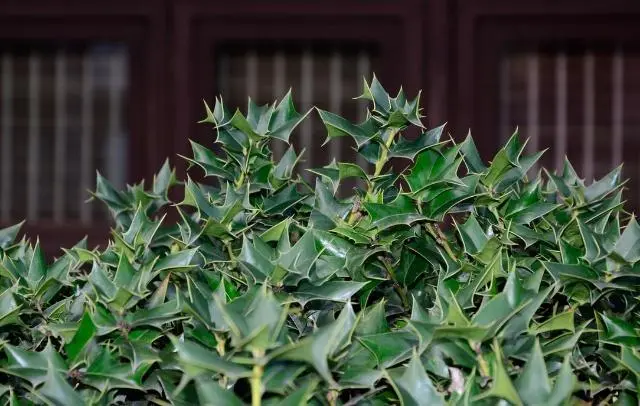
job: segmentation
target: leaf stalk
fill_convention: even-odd
[[[255,363],[252,370],[252,374],[250,379],[251,393],[251,406],[261,406],[261,401],[263,389],[262,384],[262,380],[264,369],[262,362],[263,352],[256,350],[253,354]]]
[[[431,223],[426,223],[426,228],[429,233],[435,240],[445,251],[454,261],[457,261],[457,257],[447,242],[447,238],[441,230],[437,227],[434,227]]]
[[[388,152],[391,146],[396,135],[400,130],[396,128],[391,128],[389,136],[383,147],[381,151],[380,156],[375,166],[374,175],[372,176],[376,177],[379,176],[388,160]]]

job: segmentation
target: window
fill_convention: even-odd
[[[0,219],[7,224],[27,218],[31,223],[44,222],[63,224],[73,221],[86,225],[106,221],[106,214],[98,204],[84,204],[94,186],[96,169],[101,172],[120,187],[124,185],[127,173],[127,155],[129,132],[126,115],[129,91],[129,55],[127,47],[117,43],[59,44],[33,43],[13,44],[0,46],[0,177]]]
[[[505,54],[501,61],[500,84],[500,131],[503,139],[519,124],[523,134],[530,139],[530,150],[551,149],[542,159],[542,164],[549,169],[561,168],[565,154],[587,182],[601,177],[624,161],[623,176],[631,178],[635,183],[640,175],[640,166],[633,154],[640,146],[636,136],[640,131],[640,114],[636,107],[640,101],[640,77],[634,73],[640,71],[640,53],[613,45],[609,47],[518,51]],[[640,196],[628,196],[628,200],[640,201]],[[630,188],[637,194],[639,187],[634,184]]]
[[[558,168],[566,154],[580,175],[589,183],[624,162],[622,176],[630,180],[628,187],[633,193],[624,193],[627,208],[632,209],[640,204],[640,168],[634,155],[640,146],[636,137],[640,124],[640,116],[634,107],[640,97],[640,78],[637,74],[640,64],[640,27],[637,23],[640,10],[635,2],[581,2],[577,1],[516,3],[505,0],[487,1],[460,1],[453,23],[457,32],[456,53],[452,62],[456,72],[450,83],[455,89],[455,97],[449,99],[448,107],[450,115],[455,115],[456,133],[463,133],[470,127],[477,140],[479,150],[485,159],[491,159],[500,143],[518,126],[521,137],[530,139],[529,150],[551,148],[542,158],[541,165],[551,170]]]
[[[362,78],[375,73],[390,91],[396,91],[402,84],[410,95],[420,90],[423,71],[421,24],[423,2],[417,0],[368,2],[263,2],[258,4],[230,3],[223,7],[206,0],[174,2],[174,96],[177,101],[174,112],[175,123],[174,152],[186,154],[189,148],[185,135],[206,145],[212,144],[211,127],[195,124],[203,115],[201,98],[210,100],[221,93],[228,107],[245,109],[247,94],[259,103],[267,103],[281,97],[292,86],[297,108],[302,111],[312,104],[334,111],[353,121],[362,120],[366,112],[361,101],[350,99],[362,91]],[[310,119],[293,132],[292,140],[298,148],[307,148],[300,169],[327,165],[334,157],[339,160],[350,160],[355,154],[347,138],[322,146],[327,134],[316,114],[312,113]],[[275,142],[276,156],[284,151],[285,144]],[[312,174],[303,172],[309,180]]]
[[[522,123],[533,143],[540,148],[553,147],[555,152],[545,160],[552,167],[560,167],[565,153],[582,168],[586,177],[601,176],[610,166],[621,164],[625,143],[634,142],[630,135],[636,133],[640,124],[640,116],[633,107],[640,96],[640,79],[634,74],[640,67],[640,55],[618,49],[604,50],[587,50],[571,52],[563,51],[519,52],[506,55],[503,59],[503,72],[501,78],[501,131],[504,136],[515,122]]]

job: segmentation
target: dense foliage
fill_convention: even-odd
[[[268,147],[274,142],[288,142],[293,129],[307,116],[296,111],[289,93],[281,102],[259,107],[250,101],[246,113],[229,113],[220,99],[206,113],[205,124],[214,127],[218,153],[194,142],[189,163],[204,170],[206,183],[178,180],[167,162],[149,185],[139,183],[119,192],[99,175],[94,196],[109,207],[115,222],[109,245],[103,249],[88,249],[83,241],[49,265],[37,242],[15,241],[20,225],[0,231],[0,400],[11,405],[42,403],[61,405],[131,403],[234,405],[377,405],[502,404],[554,405],[584,402],[598,404],[636,404],[640,370],[637,291],[640,280],[640,225],[623,210],[619,167],[602,179],[586,186],[567,161],[561,173],[531,171],[541,154],[527,155],[516,133],[487,165],[481,161],[471,136],[459,144],[445,137],[443,126],[426,130],[420,119],[419,99],[408,100],[402,91],[392,99],[374,77],[361,96],[371,102],[367,120],[357,125],[329,112],[316,109],[331,138],[351,136],[359,153],[373,165],[371,169],[337,161],[313,170],[316,184],[309,185],[293,170],[301,157],[292,145],[277,163]],[[354,191],[343,186],[347,177],[359,180]],[[405,138],[408,128],[418,128],[421,136]],[[172,187],[183,200],[169,201]]]

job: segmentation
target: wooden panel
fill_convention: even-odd
[[[601,177],[621,162],[623,150],[636,147],[633,138],[634,116],[635,108],[626,101],[636,99],[638,89],[632,85],[637,80],[632,71],[626,71],[624,67],[636,65],[640,54],[631,50],[626,52],[620,48],[612,47],[608,49],[591,50],[521,51],[503,56],[509,66],[508,76],[500,77],[507,89],[507,102],[501,102],[499,122],[511,131],[521,124],[520,129],[525,136],[532,139],[535,135],[528,121],[531,114],[536,115],[537,135],[536,150],[550,148],[551,152],[544,156],[541,162],[550,169],[562,168],[562,158],[565,154],[586,177]],[[617,116],[619,121],[617,128],[613,123]],[[530,96],[533,90],[537,96]],[[530,62],[536,60],[535,66]],[[532,83],[534,75],[536,83]],[[532,74],[533,69],[538,71]]]
[[[3,141],[3,155],[8,161],[0,180],[0,189],[11,192],[0,195],[3,209],[2,220],[9,222],[27,218],[31,221],[51,220],[59,224],[69,221],[81,221],[87,225],[94,221],[105,221],[105,210],[91,211],[92,207],[83,203],[88,197],[87,191],[94,188],[95,173],[98,169],[118,187],[124,187],[126,182],[129,129],[123,119],[123,111],[128,100],[128,52],[125,46],[102,43],[71,47],[61,44],[34,43],[12,44],[0,43],[0,53],[2,60],[0,92],[3,96],[1,104],[0,125]]]
[[[202,115],[200,99],[220,92],[215,82],[217,54],[223,46],[232,43],[242,43],[246,45],[296,43],[301,44],[322,43],[326,44],[347,43],[359,43],[372,44],[378,51],[380,62],[376,72],[386,86],[396,90],[402,83],[409,94],[415,94],[421,85],[423,67],[422,40],[422,3],[414,0],[399,2],[386,1],[373,3],[354,1],[330,1],[307,3],[283,1],[264,3],[241,1],[220,7],[210,2],[201,0],[175,1],[175,72],[177,72],[175,86],[176,100],[190,100],[182,105],[176,105],[176,134],[182,134],[187,127],[192,137],[199,139],[209,139],[211,129],[194,124]],[[177,135],[173,143],[177,151],[185,151],[188,147],[183,136]],[[296,83],[298,104],[304,105],[303,95],[305,86]],[[303,64],[301,60],[294,69],[302,69]],[[343,94],[353,96],[344,89]],[[409,63],[398,63],[398,61],[412,61]],[[294,71],[287,75],[297,75]]]
[[[125,175],[127,181],[138,180],[143,177],[149,178],[170,151],[162,141],[169,121],[165,114],[167,72],[165,66],[166,7],[164,3],[141,0],[117,0],[106,2],[72,0],[54,3],[40,0],[28,0],[20,1],[0,0],[0,45],[30,44],[37,50],[42,44],[55,47],[61,45],[75,47],[98,43],[117,43],[126,46],[129,60],[126,64],[129,71],[131,84],[128,101],[119,119],[118,114],[94,115],[93,126],[84,132],[96,140],[116,122],[124,122],[131,133],[128,149],[137,151],[124,158],[129,169]],[[32,113],[37,112],[40,118],[39,126],[31,124],[31,139],[39,142],[38,149],[52,158],[36,165],[18,154],[14,157],[15,163],[19,158],[31,163],[31,173],[41,174],[32,183],[40,185],[37,205],[25,194],[22,205],[37,213],[32,222],[29,218],[25,229],[31,237],[48,235],[49,253],[59,252],[59,246],[69,246],[88,234],[92,236],[92,243],[106,243],[108,227],[104,220],[87,224],[104,210],[96,203],[87,208],[67,210],[67,204],[80,208],[79,201],[89,196],[78,189],[83,180],[85,185],[93,182],[94,173],[91,167],[80,181],[63,175],[54,168],[48,169],[55,160],[64,159],[70,165],[78,159],[90,163],[96,161],[101,154],[98,143],[84,141],[85,154],[81,153],[82,139],[67,148],[56,148],[56,139],[63,131],[48,128],[55,125],[57,112],[55,99],[56,86],[65,86],[68,94],[79,91],[68,81],[62,84],[54,77],[59,58],[52,55],[30,65],[28,57],[25,73],[35,66],[43,75],[38,85],[42,96],[37,104],[32,99],[16,100],[10,108],[12,117],[28,117],[30,106]],[[65,126],[76,126],[73,121],[82,117],[80,98],[70,97],[64,100],[67,118]],[[108,109],[118,103],[115,96],[107,90],[112,84],[95,91],[102,94],[94,95],[99,102],[91,105],[92,109]],[[12,208],[3,206],[4,220],[0,221],[1,227],[22,219],[25,214],[11,212]],[[65,67],[70,76],[76,74],[82,63],[70,54]],[[59,182],[64,177],[65,189],[79,191],[65,193],[62,201],[60,193],[47,187],[48,183]],[[36,88],[26,75],[26,83],[13,82],[11,91]],[[17,164],[11,166],[12,182],[28,182],[28,177],[13,176],[21,167]],[[72,144],[78,134],[66,132],[66,143]],[[118,170],[118,165],[101,165],[113,173]],[[21,60],[15,60],[12,69],[20,68]],[[39,127],[48,129],[44,132],[36,131]],[[84,173],[85,169],[78,168],[78,172]],[[8,173],[4,165],[2,174]],[[14,120],[11,126],[20,125]],[[17,143],[12,148],[21,148]]]
[[[469,127],[482,139],[481,151],[487,158],[491,155],[500,139],[495,130],[500,128],[498,110],[500,103],[500,84],[501,56],[506,52],[521,49],[540,49],[545,47],[578,46],[619,43],[631,44],[639,38],[640,3],[623,0],[614,0],[607,2],[588,2],[573,0],[559,2],[542,0],[526,2],[514,2],[503,0],[457,0],[451,23],[455,26],[455,52],[450,63],[457,68],[447,79],[453,96],[449,99],[448,110],[454,115],[452,126],[455,133],[462,137]]]
[[[453,63],[457,68],[449,83],[455,96],[449,101],[449,110],[455,113],[454,131],[459,139],[471,127],[484,159],[490,159],[502,141],[517,124],[523,137],[534,137],[531,143],[539,148],[552,147],[542,161],[550,169],[556,167],[566,152],[580,173],[590,179],[600,177],[624,159],[626,176],[631,177],[630,189],[637,189],[638,167],[626,154],[635,154],[640,146],[632,136],[636,123],[628,101],[638,97],[632,83],[637,75],[625,74],[640,54],[640,3],[627,1],[585,2],[570,0],[561,2],[537,1],[523,3],[499,0],[456,1],[454,21],[457,45]],[[634,207],[640,201],[636,196],[626,196]]]

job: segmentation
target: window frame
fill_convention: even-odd
[[[202,117],[202,98],[219,93],[215,85],[215,50],[229,41],[271,40],[279,42],[309,40],[331,41],[354,40],[377,44],[385,86],[393,89],[403,85],[411,93],[422,88],[423,58],[422,33],[423,2],[417,0],[378,2],[342,1],[332,0],[310,3],[286,1],[281,0],[269,3],[240,0],[224,6],[205,0],[175,0],[173,4],[174,26],[174,100],[189,101],[172,106],[176,119],[173,146],[177,153],[188,153],[188,144],[184,133],[186,129],[192,138],[204,138],[211,130],[197,125],[196,121]],[[397,60],[405,61],[410,60],[416,63],[397,64]],[[184,162],[179,169],[184,170]]]
[[[63,3],[35,0],[23,0],[19,2],[0,0],[0,41],[28,40],[49,42],[62,41],[115,41],[124,43],[130,51],[129,69],[130,73],[129,100],[132,106],[146,106],[141,110],[135,109],[141,114],[129,114],[128,121],[130,132],[130,149],[128,181],[137,181],[145,177],[149,179],[170,152],[165,143],[158,143],[157,139],[165,139],[167,126],[160,118],[165,117],[164,85],[166,80],[165,29],[166,9],[162,3],[139,0],[113,0],[108,3],[76,0],[67,1]],[[60,247],[69,247],[86,235],[91,246],[105,243],[110,224],[97,223],[86,225],[76,221],[66,221],[62,225],[49,220],[39,220],[32,223],[27,219],[23,231],[33,238],[39,237],[46,252],[53,254],[59,253]],[[0,223],[1,228],[11,224]]]
[[[612,0],[605,2],[588,2],[577,0],[569,0],[558,2],[539,0],[524,3],[505,0],[457,0],[455,22],[457,40],[455,44],[456,52],[452,57],[456,70],[452,72],[447,80],[451,96],[446,107],[454,121],[453,130],[463,136],[469,128],[474,134],[478,148],[483,158],[490,159],[501,141],[499,134],[499,68],[501,52],[519,44],[535,44],[547,41],[557,41],[563,38],[600,42],[615,40],[640,45],[640,3],[624,0]]]

